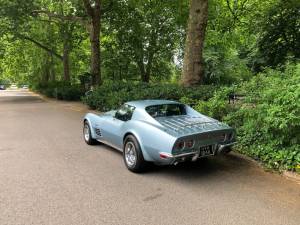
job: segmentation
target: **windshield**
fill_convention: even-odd
[[[163,104],[161,105],[154,105],[146,107],[145,109],[148,114],[154,118],[158,117],[177,116],[182,115],[186,115],[186,110],[184,105],[182,104]]]

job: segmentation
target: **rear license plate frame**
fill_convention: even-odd
[[[199,153],[199,157],[204,157],[213,155],[213,146],[211,145],[207,145],[205,146],[201,146],[199,150],[200,154]]]

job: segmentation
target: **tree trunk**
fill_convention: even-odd
[[[142,82],[149,83],[150,79],[150,74],[146,72],[143,74],[142,75]]]
[[[71,46],[70,42],[72,39],[72,28],[69,23],[67,20],[66,22],[63,18],[60,28],[63,40],[63,59],[62,57],[63,65],[63,69],[64,73],[63,80],[68,83],[70,83],[70,66],[69,62],[70,46]],[[62,0],[60,0],[60,11],[62,16],[64,17],[64,8],[63,10],[64,1]]]
[[[56,79],[55,70],[54,65],[54,61],[53,56],[54,55],[50,54],[50,63],[51,67],[50,74],[50,81],[55,81]]]
[[[101,18],[101,0],[94,0],[92,5],[91,0],[83,0],[84,6],[90,18],[90,26],[88,26],[89,34],[90,32],[91,52],[91,67],[92,81],[92,85],[97,85],[101,84],[101,69],[100,48],[100,40]]]
[[[149,83],[150,79],[150,77],[152,69],[152,64],[154,55],[154,51],[152,51],[149,53],[148,62],[146,66],[146,70],[144,75],[144,79],[143,82]]]
[[[138,69],[139,67],[141,77],[141,81],[144,82],[148,83],[149,82],[149,78],[148,80],[146,76],[145,66],[142,60],[140,59],[137,63],[138,65]]]
[[[155,52],[150,52],[149,54],[150,56],[148,58],[148,62],[145,66],[144,61],[144,54],[136,54],[136,62],[140,71],[141,79],[142,82],[149,83],[150,81],[150,77],[152,68],[152,64],[154,53]]]
[[[41,84],[47,84],[49,81],[50,76],[50,72],[51,66],[49,62],[49,56],[48,54],[44,57],[46,58],[45,63],[43,66],[42,78],[41,82],[43,83]]]
[[[93,18],[92,25],[90,33],[91,51],[91,65],[92,83],[94,85],[99,85],[101,82],[101,68],[100,49],[100,16],[96,18]]]
[[[203,51],[203,47],[205,36],[205,32],[207,24],[208,14],[208,0],[190,0],[190,7],[188,27],[187,34],[186,42],[184,59],[182,73],[182,79],[181,83],[185,86],[189,87],[194,85],[201,84],[203,80],[204,73],[203,56],[202,58]]]
[[[64,81],[69,82],[70,82],[70,77],[69,60],[69,47],[68,40],[64,40],[63,49],[63,63],[64,77]]]

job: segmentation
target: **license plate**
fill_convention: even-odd
[[[210,145],[208,146],[204,146],[200,147],[200,156],[206,156],[213,155],[212,146]]]

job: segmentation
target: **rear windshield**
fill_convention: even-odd
[[[153,118],[160,117],[175,116],[182,115],[186,115],[186,110],[184,105],[182,104],[164,104],[160,105],[154,105],[146,107],[145,109],[149,115],[153,117]]]

